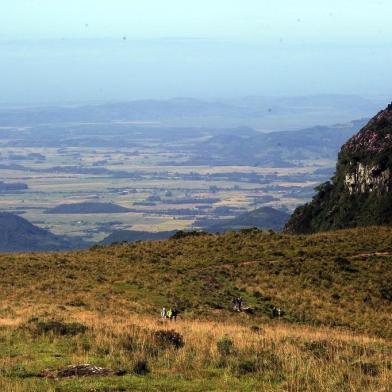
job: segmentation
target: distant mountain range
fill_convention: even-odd
[[[158,124],[149,125],[144,123],[123,122],[93,123],[61,123],[34,125],[24,128],[22,139],[18,126],[0,128],[0,137],[7,140],[7,146],[12,147],[41,148],[45,147],[56,148],[125,148],[132,149],[134,153],[148,145],[155,144],[164,145],[167,151],[177,153],[179,140],[186,159],[181,162],[175,159],[167,163],[173,166],[184,165],[196,166],[201,165],[240,165],[264,167],[294,167],[297,161],[304,160],[335,159],[341,145],[367,123],[367,118],[334,125],[318,126],[292,131],[261,132],[254,128],[244,126],[232,128],[182,127],[169,127]],[[11,156],[1,165],[0,169],[9,170],[61,173],[71,173],[114,176],[124,178],[132,174],[123,169],[107,168],[103,163],[93,167],[84,167],[76,161],[72,165],[37,168],[22,164]],[[0,111],[0,123],[2,114]]]
[[[191,148],[192,156],[188,164],[193,165],[245,165],[267,167],[289,167],[294,165],[288,161],[310,159],[336,159],[336,155],[341,145],[350,137],[366,124],[367,120],[357,120],[344,124],[337,124],[333,126],[318,126],[302,130],[280,132],[262,133],[246,128],[239,129],[235,132],[215,135],[205,141],[193,144]]]
[[[28,185],[24,183],[6,183],[2,181],[0,181],[0,193],[5,193],[9,192],[22,191],[28,189]]]
[[[349,121],[354,118],[360,118],[370,116],[380,104],[381,100],[373,98],[365,98],[354,95],[315,95],[313,96],[287,97],[272,97],[252,96],[235,99],[224,99],[206,100],[183,97],[170,99],[153,99],[90,105],[69,105],[45,107],[36,107],[0,110],[0,123],[4,126],[16,127],[21,126],[34,126],[46,124],[64,124],[116,122],[124,122],[145,123],[167,127],[190,127],[225,128],[247,126],[262,130],[290,130],[308,127],[314,124],[330,124]]]

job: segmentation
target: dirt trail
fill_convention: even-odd
[[[261,263],[269,264],[273,264],[285,261],[281,259],[275,260],[254,260],[248,261],[236,262],[217,264],[213,264],[208,266],[202,267],[197,267],[191,270],[202,271],[210,269],[219,267],[224,268],[230,268],[234,266],[238,266],[253,265]],[[348,259],[355,259],[364,257],[383,256],[392,256],[392,252],[374,252],[370,253],[362,253],[354,255],[347,256]]]
[[[390,252],[373,252],[371,253],[364,253],[356,255],[350,256],[348,258],[352,259],[364,257],[382,256],[392,256],[392,253]]]

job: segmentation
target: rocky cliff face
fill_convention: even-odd
[[[354,194],[374,192],[380,194],[392,191],[392,179],[390,168],[383,170],[377,165],[365,165],[361,163],[355,164],[345,176],[344,182],[347,190],[350,194]]]
[[[341,156],[344,156],[347,162],[347,172],[345,178],[345,184],[350,194],[374,192],[381,194],[392,190],[391,168],[388,164],[392,150],[392,104],[376,115],[358,134],[354,136],[342,147]]]
[[[345,143],[339,153],[335,176],[330,181],[318,187],[318,192],[310,203],[298,208],[294,213],[286,226],[286,231],[306,233],[363,225],[378,224],[392,224],[392,103],[386,109],[380,112],[363,128],[354,136]]]

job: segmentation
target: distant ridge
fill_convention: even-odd
[[[211,222],[202,229],[209,232],[223,232],[232,230],[236,231],[242,229],[255,227],[259,229],[270,229],[278,231],[283,229],[290,216],[287,212],[270,207],[263,207],[241,214],[237,217],[230,219],[217,220],[215,223]]]
[[[86,214],[117,213],[125,213],[130,211],[126,208],[113,203],[87,202],[81,202],[83,203],[78,203],[62,204],[52,208],[46,210],[45,213],[50,214]]]
[[[205,224],[200,228],[205,232],[213,233],[231,231],[237,231],[242,229],[251,228],[281,230],[289,218],[290,215],[286,212],[269,207],[264,207],[244,213],[233,219],[224,219],[211,221]],[[100,242],[100,244],[109,245],[114,243],[143,241],[154,240],[162,240],[167,239],[175,235],[178,231],[147,232],[145,231],[117,230]]]
[[[0,252],[44,251],[49,251],[68,250],[76,248],[82,248],[88,246],[83,241],[66,237],[58,236],[45,229],[40,228],[32,224],[25,219],[17,215],[10,213],[0,212]]]

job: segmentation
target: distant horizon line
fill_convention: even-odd
[[[65,100],[58,101],[24,102],[0,102],[0,109],[21,108],[40,108],[70,106],[95,106],[127,103],[148,101],[150,102],[155,101],[159,102],[178,101],[183,100],[205,102],[215,102],[236,100],[257,98],[264,99],[285,99],[327,97],[333,98],[342,97],[351,97],[374,100],[381,100],[388,99],[392,101],[392,97],[382,94],[339,93],[334,93],[295,94],[281,94],[271,95],[255,94],[232,96],[203,97],[190,95],[176,96],[149,97],[132,98],[85,100],[77,100],[73,101]]]

